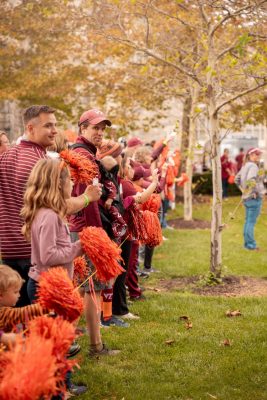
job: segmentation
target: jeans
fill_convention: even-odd
[[[22,307],[30,304],[30,301],[28,297],[27,290],[28,275],[31,264],[30,259],[13,259],[3,258],[2,262],[18,272],[24,281],[23,285],[22,285],[20,293],[20,297],[16,305],[16,307]]]
[[[256,246],[256,242],[254,238],[254,227],[261,210],[262,200],[261,198],[257,198],[255,199],[249,199],[244,201],[244,205],[246,210],[246,216],[244,228],[244,244],[245,248],[250,249],[254,249],[258,246]]]
[[[227,198],[228,196],[228,178],[222,178],[222,186],[223,198]]]
[[[161,226],[162,228],[166,228],[167,227],[167,223],[166,219],[167,213],[169,206],[169,201],[166,197],[163,201],[162,199],[161,211],[160,220]]]
[[[30,300],[31,304],[36,302],[37,300],[37,294],[38,282],[37,282],[31,278],[29,278],[27,285],[27,290],[28,296]]]

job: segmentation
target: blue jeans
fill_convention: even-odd
[[[246,216],[244,228],[244,244],[245,248],[250,249],[254,249],[258,246],[256,246],[256,242],[254,238],[254,227],[261,210],[262,200],[261,198],[258,198],[254,199],[244,200],[244,204],[246,211]]]

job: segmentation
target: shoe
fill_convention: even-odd
[[[78,396],[84,393],[88,390],[86,386],[84,385],[79,386],[74,384],[71,384],[70,388],[68,390],[71,395]]]
[[[145,272],[144,270],[139,273],[137,275],[145,279],[149,277],[150,273],[149,272]]]
[[[146,297],[145,296],[141,294],[140,296],[132,297],[130,297],[130,301],[145,301],[146,299]]]
[[[120,315],[121,316],[114,315],[117,319],[117,317],[123,319],[135,320],[139,320],[140,318],[140,317],[130,312],[126,313],[128,314]]]
[[[168,226],[167,224],[166,229],[173,230],[174,230],[174,227],[173,227],[169,225]]]
[[[130,325],[124,321],[119,318],[117,318],[114,316],[113,316],[108,320],[103,320],[101,321],[101,325],[107,327],[113,326],[120,327],[128,328]]]
[[[90,357],[107,356],[112,355],[116,355],[120,353],[121,352],[120,350],[116,350],[108,349],[104,343],[103,342],[103,346],[102,350],[98,351],[96,349],[92,348],[91,347],[88,353],[89,358]]]
[[[163,236],[162,235],[163,241],[165,241],[169,240],[169,239]]]
[[[144,266],[143,273],[149,274],[152,273],[159,273],[160,271],[152,267],[150,268],[145,268]]]
[[[68,353],[67,354],[67,358],[70,358],[74,356],[80,352],[81,348],[79,344],[75,342],[73,342],[73,343],[69,349]]]

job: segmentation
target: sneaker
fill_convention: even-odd
[[[91,347],[88,353],[89,358],[90,357],[107,356],[112,355],[116,355],[120,353],[121,352],[120,350],[116,350],[108,349],[104,343],[103,342],[103,346],[102,350],[98,351],[96,349],[92,348]]]
[[[120,315],[121,316],[114,315],[117,319],[117,317],[123,319],[138,320],[140,319],[140,317],[130,312],[126,313],[128,314]]]
[[[149,272],[145,272],[144,270],[139,273],[137,275],[145,279],[149,277],[150,273]]]
[[[108,320],[102,320],[101,322],[102,326],[106,326],[108,327],[112,326],[128,328],[130,325],[124,321],[119,318],[117,318],[114,316],[113,316]]]
[[[149,273],[159,273],[160,271],[152,267],[150,268],[145,268],[144,266],[143,273],[151,274]]]
[[[169,239],[163,236],[162,235],[163,241],[165,241],[169,240]]]
[[[74,356],[79,353],[81,349],[80,345],[76,342],[73,342],[67,354],[67,358],[70,358]]]
[[[130,297],[130,301],[145,301],[146,299],[146,298],[142,293],[140,296],[132,297]]]
[[[174,230],[174,226],[173,228],[172,226],[167,224],[166,229],[173,230]]]
[[[70,388],[68,390],[71,395],[78,396],[85,393],[88,390],[86,386],[84,385],[78,386],[80,385],[71,384]]]

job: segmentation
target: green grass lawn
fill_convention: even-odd
[[[206,297],[176,290],[166,292],[145,291],[147,301],[131,305],[131,311],[140,314],[140,321],[132,322],[129,328],[111,328],[103,330],[103,339],[110,347],[123,350],[119,355],[90,361],[86,356],[89,337],[85,336],[80,339],[83,349],[80,362],[81,370],[75,373],[75,380],[87,382],[89,392],[80,399],[115,400],[166,400],[170,399],[193,400],[217,399],[222,400],[267,400],[267,297],[257,298]],[[140,282],[143,286],[156,287],[159,279],[204,274],[209,270],[209,230],[172,231],[166,229],[163,234],[170,239],[157,249],[154,259],[154,266],[162,272],[153,274],[148,280]],[[242,246],[242,228],[244,211],[241,206],[236,217],[223,232],[223,262],[227,274],[267,277],[267,241],[267,206],[265,205],[256,230],[256,238],[263,251],[259,253],[248,253]],[[195,206],[195,217],[208,220],[210,216],[210,204]],[[240,199],[235,198],[224,204],[224,220]],[[226,318],[225,311],[239,309],[242,313],[242,317]],[[187,315],[192,321],[192,329],[186,329],[184,321],[179,320],[180,315]],[[182,216],[182,209],[179,205],[175,210],[169,213],[169,217]],[[226,338],[230,341],[231,347],[222,344]],[[165,344],[169,339],[174,341],[171,345]]]

